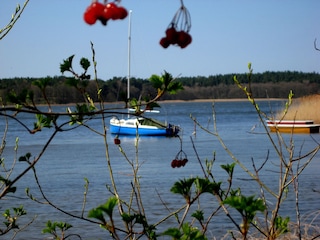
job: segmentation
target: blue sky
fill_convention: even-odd
[[[319,72],[320,68],[320,51],[315,51],[313,44],[316,37],[320,46],[320,0],[183,0],[191,15],[192,25],[190,33],[194,40],[185,50],[172,46],[164,50],[159,44],[169,23],[180,6],[180,0],[122,0],[122,5],[132,12],[132,44],[131,77],[147,78],[154,74],[161,74],[165,70],[176,76],[205,76],[232,73],[243,73],[247,71],[247,64],[251,61],[254,72],[275,71],[286,71]],[[115,77],[127,77],[127,51],[128,19],[109,22],[107,26],[102,26],[99,22],[92,26],[87,25],[83,20],[83,14],[91,0],[30,0],[28,6],[16,25],[12,30],[0,43],[0,78],[23,77],[35,77],[60,76],[59,65],[64,59],[75,53],[75,64],[83,57],[91,58],[90,40],[94,43],[99,78],[105,80]],[[0,4],[0,27],[5,26],[14,10],[17,3],[23,4],[25,0],[3,0]],[[81,70],[76,65],[75,70]]]

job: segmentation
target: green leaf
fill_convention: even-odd
[[[147,224],[147,222],[145,216],[141,214],[137,214],[135,215],[136,221],[136,223],[140,224],[144,226],[148,225]]]
[[[190,224],[188,223],[184,223],[182,226],[183,235],[179,238],[177,239],[186,240],[190,240],[188,239],[197,240],[207,240],[207,239],[204,235],[198,228],[194,227]]]
[[[34,129],[37,130],[41,130],[43,128],[51,128],[52,126],[53,118],[54,120],[53,116],[48,115],[48,116],[41,114],[36,114],[37,123],[36,121],[34,124]]]
[[[182,235],[179,229],[175,228],[170,228],[168,229],[160,235],[165,236],[170,236],[174,239],[180,239]]]
[[[91,65],[89,60],[86,58],[81,58],[80,63],[80,64],[85,71],[87,71],[87,70],[90,66]]]
[[[257,198],[255,200],[255,196],[251,196],[247,197],[243,195],[235,196],[237,195],[233,195],[228,197],[222,203],[227,204],[236,209],[242,216],[247,218],[248,222],[251,222],[256,214],[257,211],[263,211],[267,208],[266,207],[262,199]]]
[[[210,180],[205,178],[196,178],[195,180],[195,184],[198,194],[205,193],[205,192],[213,194],[219,194],[219,193],[221,190],[221,182],[210,182]]]
[[[162,89],[162,87],[163,83],[161,77],[157,75],[153,74],[149,79],[149,80],[154,88],[157,89]]]
[[[24,209],[22,205],[16,208],[13,208],[16,215],[21,216],[28,214],[27,213]]]
[[[60,230],[64,232],[65,231],[72,227],[72,225],[68,223],[64,222],[57,222],[56,225]]]
[[[173,187],[171,188],[171,192],[178,194],[181,194],[186,200],[189,203],[191,196],[191,189],[193,182],[194,184],[195,178],[190,178],[188,179],[184,179],[174,183]]]
[[[121,216],[123,221],[127,222],[125,223],[130,223],[131,222],[135,219],[135,215],[131,215],[127,213],[123,213]]]
[[[221,165],[221,168],[225,170],[228,174],[230,176],[234,175],[233,174],[236,163],[231,163],[233,164]]]
[[[288,224],[290,220],[290,218],[289,217],[283,218],[281,216],[277,216],[275,220],[275,224],[274,222],[277,231],[279,234],[280,235],[284,233],[290,232],[289,231],[289,229]]]
[[[52,223],[49,219],[46,224],[46,229],[45,227],[42,231],[42,233],[46,233],[53,234],[55,236],[56,236],[56,232],[55,234],[56,228],[56,223]]]
[[[162,94],[166,91],[170,94],[176,94],[178,91],[183,89],[183,87],[182,83],[175,81],[171,74],[165,71],[164,72],[161,76],[156,75],[152,75],[149,79],[149,80],[154,88],[157,89],[158,93]]]
[[[27,161],[27,158],[24,156],[20,156],[18,160],[19,161],[23,162],[21,161]]]
[[[105,204],[104,204],[100,206],[101,210],[107,214],[111,219],[112,216],[114,207],[116,206],[118,201],[116,197],[110,197]]]
[[[68,71],[72,70],[72,62],[75,55],[71,55],[68,59],[63,60],[63,62],[64,63],[60,64],[60,72],[63,73],[67,71]]]
[[[195,218],[200,222],[202,222],[204,219],[204,212],[201,210],[196,210],[191,216]]]
[[[91,209],[88,213],[88,217],[90,218],[94,218],[97,219],[101,221],[103,225],[106,223],[105,218],[104,218],[102,209],[98,207],[98,208]]]
[[[173,78],[171,74],[165,71],[164,70],[164,74],[161,75],[161,78],[163,83],[166,89],[168,87],[171,82],[172,82]]]
[[[191,232],[192,232],[192,228],[189,223],[184,223],[182,226],[182,230],[184,234],[184,235],[189,236],[190,236]]]
[[[210,181],[207,179],[203,178],[199,178],[197,177],[194,182],[196,187],[196,189],[199,195],[200,194],[206,192],[211,192],[210,187],[209,189]]]
[[[19,161],[25,161],[29,162],[30,156],[31,158],[31,153],[28,153],[24,156],[20,156],[18,160]]]

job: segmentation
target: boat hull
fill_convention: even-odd
[[[110,129],[109,129],[112,134],[123,135],[129,135],[150,136],[177,136],[177,135],[179,131],[179,127],[171,125],[160,127],[161,126],[142,125],[136,120],[130,119],[132,120],[125,120],[121,119],[121,120],[114,118],[110,120]]]
[[[320,125],[310,126],[302,127],[304,126],[298,126],[300,127],[289,125],[291,126],[270,126],[268,125],[269,128],[271,132],[278,132],[276,131],[283,133],[299,133],[304,134],[315,133],[319,133],[319,131]]]
[[[116,126],[110,125],[110,131],[112,134],[123,135],[137,135],[137,134],[141,136],[161,136],[172,135],[168,133],[166,129],[147,129],[139,127],[136,128],[132,127],[128,127]]]
[[[319,133],[320,131],[320,124],[314,124],[312,120],[301,120],[297,121],[293,120],[292,121],[288,120],[278,121],[280,120],[276,120],[274,121],[267,121],[267,126],[269,127],[270,131],[271,132],[290,133],[310,134],[311,133]]]

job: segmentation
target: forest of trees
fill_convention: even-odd
[[[254,98],[286,98],[291,89],[295,97],[299,97],[314,94],[320,94],[320,73],[306,73],[293,71],[275,72],[253,73],[251,87]],[[238,79],[241,83],[248,83],[247,74],[224,74],[226,75],[217,75],[206,77],[202,76],[192,77],[180,77],[176,80],[183,84],[184,89],[175,95],[165,94],[161,100],[184,100],[207,99],[222,99],[245,98],[243,92],[234,84],[233,77],[236,75]],[[45,90],[47,96],[51,103],[60,104],[72,103],[82,101],[82,95],[73,88],[65,84],[67,77],[63,76],[57,76],[53,77],[46,77],[41,79],[31,78],[22,78],[0,79],[0,96],[5,104],[10,104],[10,99],[7,98],[8,94],[14,92],[18,95],[24,93],[25,89],[32,90],[35,103],[44,103],[40,89],[33,84],[34,81],[41,80],[46,80],[48,84]],[[107,81],[99,80],[99,86],[102,90],[102,94],[104,101],[108,102],[123,101],[126,99],[127,83],[126,77],[115,77]],[[146,97],[149,95],[153,95],[155,91],[147,79],[130,78],[130,93],[132,98]],[[95,102],[96,90],[96,82],[92,80],[87,83],[86,89]]]

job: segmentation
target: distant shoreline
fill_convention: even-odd
[[[159,103],[163,103],[188,102],[245,102],[249,100],[246,98],[236,98],[234,99],[203,99],[185,100],[168,100],[158,101]],[[258,98],[253,100],[258,101],[278,101],[285,100],[287,99],[277,98]]]
[[[197,102],[243,102],[250,101],[246,98],[235,98],[233,99],[203,99],[185,100],[164,100],[156,101],[160,104],[171,103]],[[257,101],[283,101],[287,99],[279,98],[258,98],[254,100]],[[120,101],[116,102],[105,102],[105,104],[116,104],[123,103],[123,101]]]
[[[241,102],[245,102],[250,101],[246,98],[235,98],[233,99],[204,99],[184,100],[166,100],[156,101],[160,104],[173,103],[178,103],[197,102]],[[287,99],[279,98],[258,98],[253,100],[257,101],[255,102],[268,101],[284,101]],[[50,106],[73,106],[78,103],[55,104],[53,103],[54,104],[50,104]],[[120,104],[124,104],[124,102],[122,101],[117,101],[115,102],[104,102],[105,105]],[[40,103],[42,104],[36,104],[36,106],[41,106],[41,107],[45,106],[49,106],[46,104]],[[13,105],[7,105],[7,107],[10,106],[15,106]],[[99,102],[95,102],[96,105]]]

